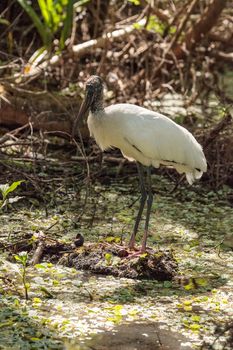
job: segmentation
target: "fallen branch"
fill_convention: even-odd
[[[35,265],[39,263],[40,263],[41,259],[43,255],[44,251],[46,245],[44,240],[42,237],[42,239],[39,243],[36,249],[30,262],[32,264],[30,265]]]
[[[145,26],[146,22],[146,17],[136,22],[121,29],[116,30],[112,32],[109,32],[98,38],[90,40],[80,44],[72,46],[70,50],[72,54],[79,57],[84,55],[92,49],[105,47],[106,43],[107,43],[113,40],[122,38],[127,35],[131,33],[141,27]],[[33,65],[28,64],[28,69],[25,70],[24,75],[22,72],[18,73],[13,76],[13,81],[20,79],[21,82],[35,79],[45,70],[50,66],[58,65],[62,58],[62,55],[55,55],[50,58],[45,56],[45,60],[41,63],[37,65]]]
[[[29,127],[29,123],[28,123],[24,125],[8,133],[7,133],[0,138],[0,145],[13,138],[14,139],[17,134],[28,127]]]
[[[228,52],[228,53],[220,51],[219,51],[214,54],[216,58],[217,57],[219,59],[223,60],[229,63],[233,63],[233,52]]]
[[[139,21],[124,28],[113,31],[105,34],[101,37],[87,41],[81,44],[76,45],[71,48],[72,53],[77,56],[79,56],[79,57],[84,55],[92,49],[100,48],[105,47],[106,43],[107,43],[115,39],[121,39],[125,36],[128,35],[134,31],[139,27],[143,27],[146,23],[146,18],[144,18]]]

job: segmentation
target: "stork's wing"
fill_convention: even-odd
[[[115,127],[116,133],[119,133],[119,140],[122,135],[125,141],[124,146],[122,138],[119,145],[112,145],[121,149],[127,157],[131,157],[135,159],[135,154],[142,158],[151,159],[151,164],[155,166],[161,164],[172,165],[179,170],[175,164],[187,166],[189,170],[196,169],[202,172],[206,171],[206,162],[204,154],[200,145],[189,131],[174,122],[170,119],[160,114],[135,105],[125,104],[119,104],[108,107],[111,111],[111,115],[110,119],[115,120]],[[141,161],[139,158],[135,160]],[[120,126],[121,130],[119,131]]]

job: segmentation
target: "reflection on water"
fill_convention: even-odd
[[[180,334],[168,330],[166,325],[162,323],[153,323],[139,323],[123,324],[118,326],[111,331],[96,335],[91,339],[81,345],[67,345],[67,350],[132,350],[187,350],[192,349],[188,339]]]

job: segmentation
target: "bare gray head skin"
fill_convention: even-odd
[[[72,136],[74,137],[75,132],[77,126],[79,122],[84,116],[89,109],[90,109],[92,113],[95,113],[104,109],[103,104],[103,81],[99,76],[95,75],[91,76],[90,76],[86,82],[85,87],[85,97],[81,105],[80,109],[76,118],[73,125]]]
[[[89,100],[89,106],[92,113],[103,109],[103,90],[104,84],[103,86],[103,81],[99,76],[95,75],[92,75],[86,82],[86,89],[85,87],[86,93],[85,100]]]

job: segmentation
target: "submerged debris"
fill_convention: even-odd
[[[121,246],[101,243],[97,244],[92,243],[75,250],[73,253],[65,255],[63,257],[59,262],[66,265],[75,267],[77,269],[89,270],[94,273],[130,278],[146,278],[160,280],[158,281],[171,280],[176,276],[178,267],[176,262],[169,252],[158,252],[151,249],[147,253],[143,254],[138,253],[130,255],[128,251]]]
[[[93,273],[98,274],[109,275],[128,278],[138,278],[151,279],[161,281],[171,280],[178,276],[177,272],[178,268],[177,262],[169,251],[159,251],[148,248],[146,253],[142,253],[138,250],[134,251],[129,251],[125,246],[107,242],[89,243],[84,243],[84,239],[82,235],[78,234],[72,243],[68,243],[47,237],[42,234],[37,237],[36,243],[32,238],[27,246],[21,245],[10,247],[2,247],[9,251],[10,248],[14,249],[14,254],[26,250],[30,257],[30,265],[35,265],[44,262],[58,263],[62,265],[75,268],[78,270],[88,270]]]

